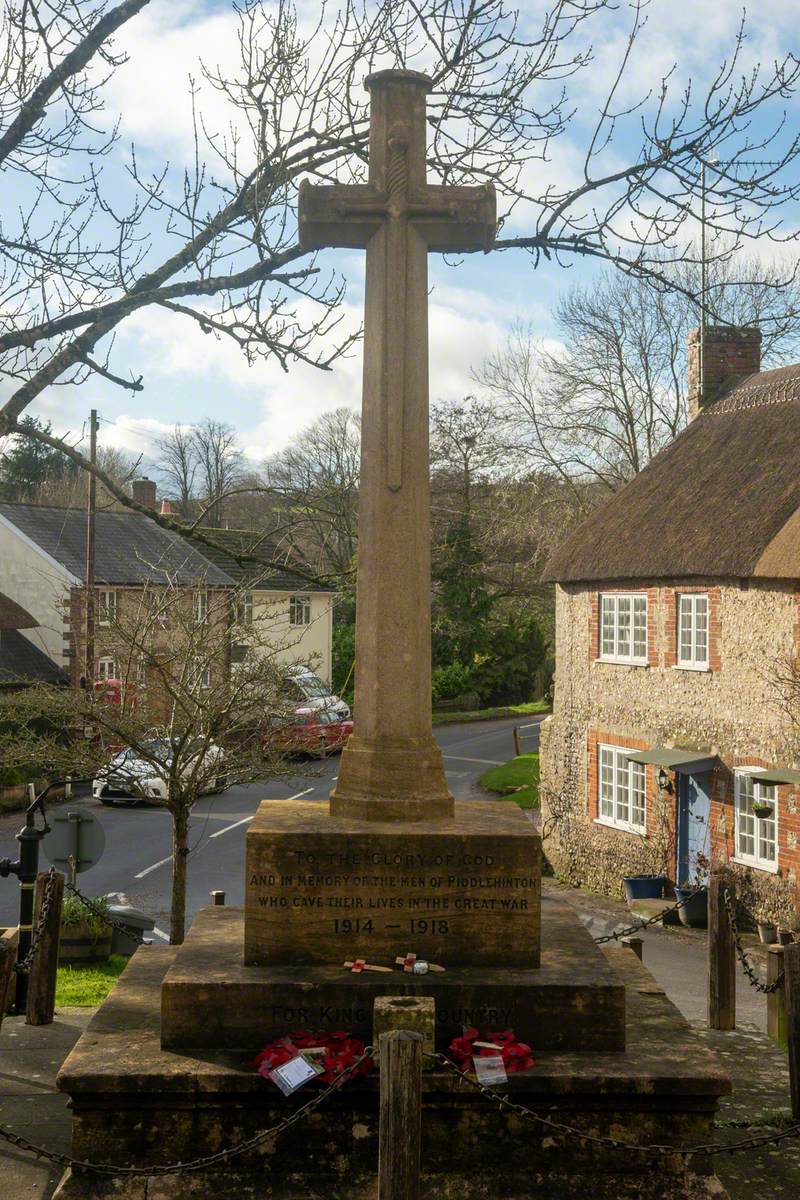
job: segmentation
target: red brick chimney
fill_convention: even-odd
[[[155,510],[157,505],[156,492],[156,483],[148,478],[141,478],[132,482],[132,497],[135,502],[150,509]]]
[[[169,500],[165,498],[166,499],[162,499],[160,513],[161,511],[161,515],[172,515],[171,504]]]
[[[705,338],[701,340],[701,329],[690,331],[688,342],[688,391],[689,419],[693,420],[701,411],[748,376],[760,372],[761,332],[757,327],[705,326]]]

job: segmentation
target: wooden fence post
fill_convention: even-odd
[[[787,1021],[786,992],[785,983],[774,991],[767,994],[767,1034],[782,1046],[787,1047]],[[768,945],[767,950],[767,985],[775,984],[784,968],[784,945]]]
[[[800,943],[795,943],[784,947],[785,984],[786,992],[788,1054],[790,1077],[790,1087],[793,1119],[800,1122]]]
[[[512,731],[515,749],[515,753],[517,757],[521,756],[521,745],[520,741],[519,730],[517,726],[514,726]]]
[[[724,903],[724,891],[728,887],[733,904],[735,900],[731,885],[717,875],[711,875],[708,886],[708,1022],[710,1029],[733,1030],[736,1025],[736,967],[734,938]]]
[[[16,929],[11,928],[3,931],[0,937],[0,1027],[11,1006],[13,1000],[14,968],[17,957],[18,934]]]
[[[64,887],[64,876],[56,872],[53,878],[50,904],[44,929],[30,971],[26,1013],[26,1025],[42,1025],[52,1023],[55,1009],[56,978],[58,963],[61,917]],[[48,879],[48,873],[40,873],[37,878],[33,923],[36,929]]]
[[[379,1147],[379,1200],[420,1200],[420,1191],[422,1072],[423,1039],[421,1034],[407,1030],[393,1030],[381,1035],[379,1041],[380,1086]]]

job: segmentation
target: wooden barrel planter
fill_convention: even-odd
[[[98,932],[97,927],[87,922],[62,924],[60,932],[59,953],[59,965],[83,966],[107,961],[111,952],[112,930],[111,926],[104,926],[102,931]]]

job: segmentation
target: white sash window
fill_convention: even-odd
[[[704,593],[686,593],[678,595],[677,660],[678,666],[695,669],[708,669],[709,659],[709,606],[708,595]]]
[[[600,597],[600,658],[607,661],[621,662],[643,665],[647,664],[647,593],[602,593]]]
[[[598,818],[601,823],[612,825],[630,832],[644,833],[646,828],[646,767],[642,764],[627,759],[628,749],[599,745],[598,750]]]

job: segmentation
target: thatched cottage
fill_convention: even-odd
[[[547,572],[556,585],[556,679],[554,709],[542,735],[542,792],[550,855],[567,878],[609,892],[619,891],[623,874],[664,870],[672,882],[702,882],[711,865],[727,864],[736,875],[739,895],[755,917],[786,922],[797,918],[800,849],[800,365],[761,372],[758,330],[714,326],[689,338],[690,421],[686,429],[622,490],[588,518],[558,550]]]

